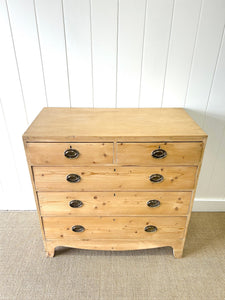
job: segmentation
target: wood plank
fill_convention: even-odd
[[[67,66],[66,55],[65,42],[64,29],[62,7],[62,0],[51,0],[47,1],[43,0],[35,1],[36,7],[37,23],[40,41],[41,51],[44,68],[44,73],[46,85],[48,102],[49,106],[57,107],[64,106],[70,106],[70,102],[68,80]]]
[[[19,175],[16,169],[15,159],[10,138],[8,132],[7,126],[1,101],[0,98],[0,134],[1,138],[0,157],[0,164],[2,172],[0,172],[0,210],[11,210],[15,209],[15,201],[12,199],[17,199],[20,188]],[[14,175],[13,185],[14,189],[12,191],[12,182],[11,177],[13,173]],[[10,157],[10,159],[6,159],[6,156]],[[7,148],[7,153],[6,151]]]
[[[93,89],[94,93],[94,107],[115,107],[116,97],[116,76],[117,68],[116,64],[117,54],[117,0],[91,0],[91,20],[92,40],[93,62],[93,71],[94,85]]]
[[[207,132],[209,136],[206,148],[204,160],[199,180],[199,185],[197,193],[197,198],[204,199],[222,199],[224,194],[225,162],[224,158],[225,130],[225,84],[224,86],[225,78],[225,35],[223,36],[223,42],[218,60],[217,68],[215,74],[206,113],[203,127]]]
[[[71,103],[72,107],[93,107],[92,92],[92,66],[91,49],[90,18],[90,9],[89,0],[66,0],[68,1],[63,1],[64,11],[65,31],[67,48],[69,75],[71,85],[70,83]]]
[[[124,165],[162,165],[160,166],[169,165],[198,165],[201,156],[202,150],[202,143],[117,143],[117,163]],[[152,151],[159,149],[166,151],[167,154],[165,158],[157,159],[152,156]]]
[[[123,137],[130,138],[134,141],[138,139],[151,141],[155,138],[167,141],[170,139],[192,139],[196,138],[200,141],[206,135],[202,129],[195,123],[183,109],[179,108],[156,108],[136,109],[132,108],[128,109],[106,109],[94,108],[90,109],[68,108],[45,108],[42,111],[24,134],[24,139],[31,141],[65,141],[69,142],[82,140],[93,141],[93,140],[100,141],[108,138],[112,140],[117,137],[123,139]]]
[[[124,0],[119,2],[119,18],[118,25],[119,23],[118,34],[118,64],[117,87],[117,107],[138,107],[140,86],[140,82],[142,58],[143,44],[144,26],[145,18],[146,0]]]
[[[70,166],[82,165],[99,164],[113,164],[113,143],[27,143],[27,153],[29,161],[31,165],[39,165],[48,166],[52,165],[55,166],[59,165]],[[79,152],[79,157],[72,159],[65,157],[64,152],[71,148]]]
[[[141,83],[140,100],[140,107],[161,107],[164,80],[167,56],[168,45],[169,41],[172,13],[173,11],[173,0],[148,0],[147,3],[146,24],[145,29],[145,34],[143,54],[142,77]]]
[[[33,2],[28,0],[22,0],[20,1],[12,0],[7,1],[8,5],[9,13],[16,53],[17,61],[18,63],[21,81],[23,88],[23,94],[29,123],[31,123],[43,107],[47,106],[47,102],[45,90],[45,84],[43,76],[43,72],[37,32],[35,14]]]
[[[35,183],[37,191],[106,191],[125,190],[129,191],[146,190],[192,190],[194,187],[195,179],[195,175],[197,167],[188,167],[184,166],[170,167],[111,167],[99,167],[33,167],[33,170],[35,178]],[[149,176],[153,174],[161,174],[164,178],[163,182],[154,183],[149,180]],[[68,174],[78,174],[81,178],[80,182],[71,183],[66,180]]]
[[[204,115],[207,105],[212,82],[214,75],[216,63],[218,57],[224,26],[224,22],[225,0],[207,0],[203,2],[203,6],[199,28],[198,36],[194,55],[187,95],[185,106],[192,117],[201,126],[203,125]]]
[[[7,132],[11,145],[10,144],[11,150],[8,150],[2,143],[2,150],[4,151],[3,158],[7,160],[12,159],[10,156],[12,152],[15,159],[12,163],[13,167],[11,174],[16,177],[15,182],[15,190],[17,187],[17,195],[21,195],[23,199],[23,205],[17,201],[19,196],[10,198],[10,207],[13,209],[23,208],[22,209],[34,208],[30,201],[32,197],[32,190],[29,184],[29,176],[22,140],[21,138],[22,134],[28,125],[26,109],[24,103],[23,93],[15,50],[13,37],[11,31],[6,3],[6,2],[0,0],[0,35],[1,39],[0,56],[0,65],[1,99],[2,109],[4,112],[4,116],[7,127]],[[5,191],[10,194],[11,189]]]
[[[157,215],[166,216],[164,215],[173,216],[183,216],[187,215],[192,192],[115,192],[117,193],[109,192],[39,192],[38,197],[40,205],[41,215],[44,216],[116,216],[142,216]],[[83,203],[83,207],[73,208],[68,204],[73,200],[78,200]],[[160,201],[160,206],[156,207],[149,207],[147,204],[148,201],[154,199]]]
[[[167,65],[165,82],[162,106],[165,107],[183,107],[185,102],[186,93],[189,77],[196,37],[198,27],[198,23],[200,16],[201,4],[201,0],[181,0],[175,2],[171,36],[170,41],[168,60]]]
[[[46,239],[56,239],[61,240],[70,238],[74,240],[95,239],[133,239],[145,239],[155,241],[162,239],[170,240],[181,239],[183,238],[186,221],[186,217],[43,217],[43,223],[44,223]],[[71,228],[75,225],[82,225],[86,230],[82,232],[73,232]],[[152,225],[157,227],[157,232],[147,232],[144,230],[147,225]]]

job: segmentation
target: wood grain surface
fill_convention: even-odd
[[[117,143],[117,163],[127,165],[127,164],[132,165],[168,165],[198,165],[201,157],[202,149],[202,142],[196,143],[175,143],[177,142],[171,143],[155,143]],[[165,150],[167,153],[167,157],[160,159],[154,158],[152,155],[152,151],[159,149],[159,148]]]
[[[191,190],[194,188],[195,178],[197,167],[181,166],[157,167],[110,167],[102,166],[96,167],[33,167],[35,182],[37,191],[97,191],[136,190]],[[81,178],[80,182],[72,183],[67,181],[67,174],[78,174]],[[153,174],[161,174],[165,179],[161,182],[150,182],[149,177]]]
[[[125,140],[131,138],[134,140],[150,141],[154,138],[158,140],[172,140],[178,138],[188,139],[193,138],[200,139],[207,134],[200,128],[182,108],[147,108],[143,109],[129,108],[113,109],[91,108],[44,108],[30,126],[24,134],[24,139],[28,141],[64,141],[68,142],[77,141],[95,141],[121,138]]]
[[[51,165],[55,166],[60,165],[67,165],[67,166],[91,164],[113,164],[113,143],[27,143],[27,148],[28,158],[31,165],[44,165],[46,166]],[[64,151],[71,148],[77,150],[79,153],[79,158],[69,159],[64,155]]]
[[[46,239],[57,239],[70,238],[74,240],[91,239],[130,239],[146,239],[155,240],[166,239],[170,240],[177,239],[182,239],[184,235],[184,230],[186,223],[186,217],[43,217],[43,221],[45,229],[45,233]],[[71,228],[75,225],[81,225],[85,228],[85,232],[73,232]],[[157,232],[147,232],[144,230],[147,225],[152,225],[157,227]]]
[[[146,216],[153,215],[183,216],[188,214],[189,205],[192,193],[190,192],[114,192],[39,192],[38,197],[40,205],[41,215],[44,216],[58,216],[62,215],[67,216],[134,216],[142,215]],[[84,206],[77,208],[73,208],[68,204],[73,200],[81,200]],[[149,200],[156,200],[160,201],[160,206],[156,207],[150,207],[146,205]]]

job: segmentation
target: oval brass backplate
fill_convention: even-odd
[[[147,226],[146,226],[144,230],[149,233],[150,232],[156,232],[157,231],[157,227],[153,225],[149,225]]]
[[[70,148],[72,149],[69,149],[65,150],[64,155],[66,158],[73,159],[78,158],[80,154],[78,150],[74,149]]]
[[[81,232],[85,231],[85,228],[81,225],[75,225],[72,227],[72,231],[75,232]]]
[[[164,179],[163,175],[159,174],[152,174],[149,178],[150,181],[156,183],[162,182]]]

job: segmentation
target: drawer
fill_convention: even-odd
[[[70,166],[77,165],[103,164],[113,164],[113,143],[27,143],[27,151],[28,159],[31,165],[55,166],[60,165]]]
[[[168,143],[117,143],[117,163],[125,165],[175,165],[198,165],[201,157],[202,149],[202,142],[190,142]]]
[[[105,167],[33,167],[34,179],[37,192],[38,191],[98,191],[135,190],[191,190],[194,188],[195,178],[197,167],[191,166],[174,167],[170,166],[162,168],[160,167],[118,167],[116,168],[104,166]],[[160,182],[151,182],[149,177],[158,174],[164,179]],[[71,182],[67,181],[68,176],[72,179],[80,181],[78,182]],[[157,180],[158,175],[156,177]]]
[[[97,216],[133,216],[138,215],[143,216],[156,215],[183,216],[188,214],[189,205],[192,193],[190,192],[115,192],[117,193],[109,192],[39,192],[38,197],[40,205],[41,215],[44,216]]]
[[[93,239],[144,239],[157,240],[164,239],[168,240],[181,239],[184,237],[184,230],[186,223],[186,217],[43,217],[43,221],[45,229],[45,233],[46,239],[66,239],[70,238],[74,240]],[[72,230],[79,230],[78,225],[83,227],[84,232],[75,232]],[[155,226],[153,227],[148,227],[150,232],[145,231],[146,226]],[[157,230],[152,232],[151,230]]]

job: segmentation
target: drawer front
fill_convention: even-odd
[[[117,193],[109,192],[39,192],[38,195],[40,206],[42,216],[70,216],[98,216],[102,215],[107,216],[133,216],[138,215],[143,216],[156,215],[183,216],[188,214],[188,210],[192,192],[115,192]]]
[[[66,239],[70,238],[74,240],[91,239],[147,239],[154,240],[167,239],[165,240],[182,239],[184,236],[184,230],[186,223],[186,217],[43,217],[43,223],[44,223],[46,239]],[[82,232],[74,232],[71,228],[78,229],[77,225],[82,226],[84,231]],[[150,228],[157,231],[151,232],[146,232],[145,230],[146,226],[155,226]]]
[[[31,165],[55,166],[60,165],[71,166],[75,165],[106,164],[113,164],[113,143],[27,143],[27,148],[28,158]]]
[[[130,190],[191,190],[194,188],[195,176],[197,167],[162,167],[120,167],[116,168],[110,167],[33,167],[34,179],[37,191],[101,191]],[[154,182],[150,181],[150,176],[154,176],[154,174],[159,174],[164,181],[158,182]],[[70,182],[66,179],[74,175],[70,174],[75,174],[75,179],[79,179],[79,182]]]
[[[117,163],[127,165],[168,165],[172,164],[183,165],[198,165],[201,157],[202,149],[202,142],[186,143],[182,142],[178,143],[172,143],[117,143]]]

